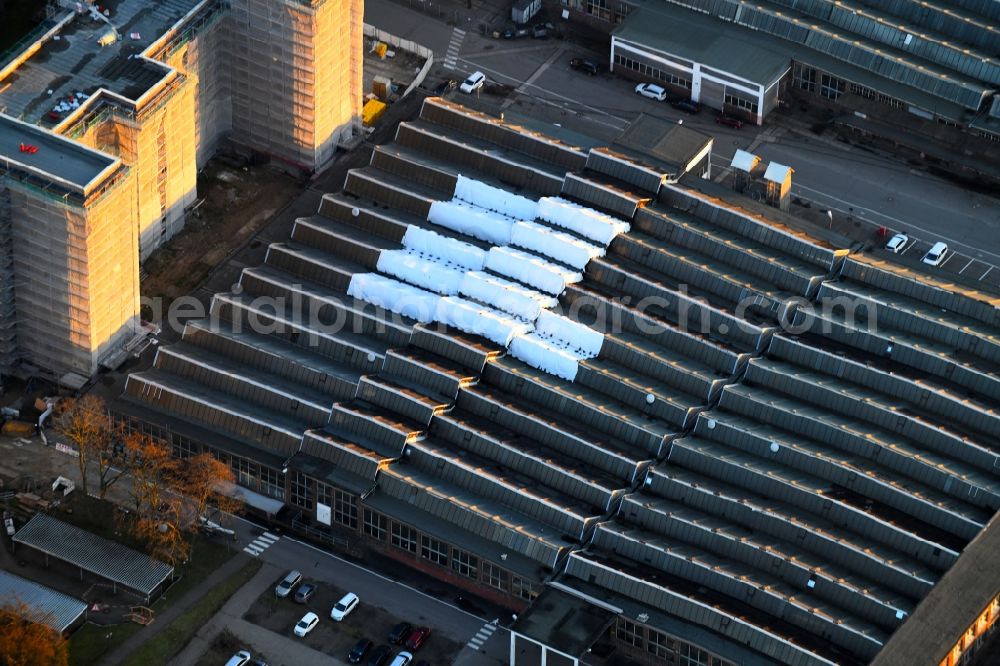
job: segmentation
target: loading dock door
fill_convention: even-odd
[[[718,110],[722,110],[724,106],[725,92],[725,85],[703,78],[701,84],[699,104]]]

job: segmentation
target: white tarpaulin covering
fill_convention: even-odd
[[[535,328],[538,335],[560,341],[583,358],[594,358],[600,353],[604,340],[604,336],[601,332],[594,330],[583,324],[574,321],[564,316],[546,310],[541,312],[535,324]]]
[[[382,273],[397,277],[408,283],[442,295],[458,295],[465,269],[459,266],[408,250],[385,250],[380,253],[376,268]]]
[[[628,223],[612,217],[590,208],[584,207],[558,197],[546,197],[539,200],[537,217],[560,227],[571,230],[604,246],[608,246],[615,236],[629,231],[630,227]]]
[[[470,272],[465,275],[460,290],[461,294],[528,321],[534,321],[545,308],[555,307],[558,302],[556,298],[483,272]]]
[[[426,255],[439,257],[444,260],[471,270],[482,270],[485,264],[486,256],[486,251],[471,244],[441,235],[433,231],[410,225],[407,229],[401,243],[408,249]]]
[[[479,181],[459,175],[454,197],[468,202],[485,209],[498,212],[510,217],[522,220],[534,220],[537,213],[538,202],[499,188],[493,187]]]
[[[582,270],[591,259],[605,255],[605,249],[585,242],[576,237],[566,233],[554,230],[549,227],[532,222],[516,222],[512,228],[512,244],[519,247],[539,253],[577,269]]]
[[[511,229],[514,220],[497,213],[493,213],[481,208],[455,201],[433,201],[428,216],[429,221],[452,230],[495,245],[506,245],[510,243]]]
[[[570,351],[556,346],[549,341],[532,334],[527,334],[515,338],[510,345],[509,350],[511,355],[531,366],[570,381],[574,381],[578,370],[578,364],[579,358]]]
[[[552,295],[560,295],[567,285],[581,281],[582,274],[562,268],[534,255],[507,247],[492,247],[488,255],[486,267],[491,270]]]
[[[360,273],[352,276],[347,293],[351,296],[417,320],[424,324],[435,320],[440,296],[374,273]]]
[[[500,312],[460,298],[448,297],[439,299],[437,319],[448,325],[468,333],[480,335],[499,345],[507,347],[516,336],[525,334],[531,330],[531,324],[517,319]]]
[[[612,238],[630,229],[626,222],[557,197],[549,197],[536,201],[459,175],[453,201],[433,201],[428,216],[429,222],[494,245],[488,252],[471,244],[411,225],[403,237],[404,250],[381,251],[377,265],[379,272],[397,279],[374,273],[354,275],[347,294],[425,323],[436,320],[463,332],[479,335],[510,350],[511,355],[535,368],[574,382],[581,360],[598,356],[603,345],[604,334],[551,311],[568,285],[583,280],[580,272],[592,258],[603,256]],[[572,235],[534,222],[538,218],[578,235]],[[485,273],[484,269],[511,279]]]

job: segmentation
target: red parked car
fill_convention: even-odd
[[[418,650],[426,641],[431,634],[431,630],[427,627],[419,627],[412,630],[410,634],[407,637],[405,643],[406,648],[412,651]]]
[[[729,126],[738,129],[742,128],[744,122],[740,119],[722,115],[716,117],[716,124]]]

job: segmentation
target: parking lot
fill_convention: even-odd
[[[310,579],[306,581],[317,585],[316,594],[305,604],[296,603],[291,597],[278,600],[272,587],[259,596],[244,616],[245,620],[280,634],[293,637],[293,628],[306,612],[311,611],[320,616],[319,624],[304,638],[293,638],[304,643],[309,647],[344,661],[353,646],[362,638],[369,638],[377,646],[388,643],[387,638],[392,628],[403,620],[416,626],[431,622],[432,618],[393,612],[366,602],[363,597],[357,608],[339,623],[330,619],[330,609],[347,591],[320,580]],[[415,661],[425,660],[432,665],[451,665],[462,646],[444,636],[432,634],[425,644],[415,653]],[[405,646],[393,646],[393,655],[405,650]]]

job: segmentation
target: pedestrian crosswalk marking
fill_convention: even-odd
[[[498,625],[498,620],[493,620],[495,621],[484,624],[474,637],[467,643],[467,647],[474,650],[478,650],[490,637],[496,630]]]
[[[458,28],[454,28],[447,50],[444,65],[447,69],[457,69],[457,58],[463,42],[466,32]]]
[[[256,557],[269,547],[278,541],[281,538],[268,532],[265,532],[248,544],[243,550],[252,556]]]

